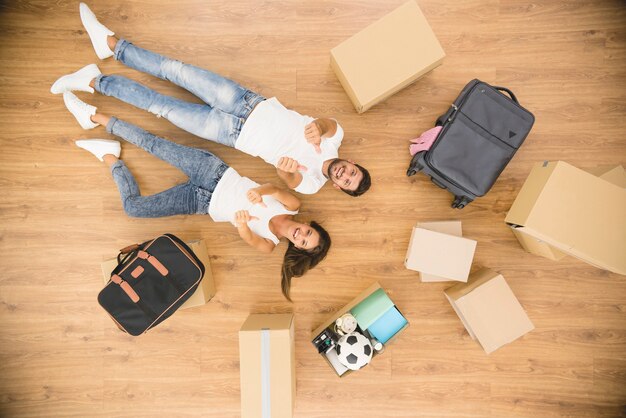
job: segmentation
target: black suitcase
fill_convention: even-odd
[[[411,176],[420,171],[431,177],[432,182],[439,187],[449,190],[455,197],[451,207],[461,209],[478,197],[487,193],[526,138],[534,123],[534,115],[520,105],[514,94],[508,88],[492,86],[479,80],[475,79],[466,85],[448,111],[437,119],[436,126],[443,127],[432,147],[427,151],[423,151],[414,155],[406,175]],[[507,92],[510,98],[500,92]]]
[[[109,314],[120,329],[131,335],[136,336],[144,333],[170,316],[195,292],[204,275],[205,267],[192,251],[183,241],[171,234],[166,234],[141,244],[135,244],[121,250],[118,256],[118,266],[113,270],[110,280],[98,296],[98,302]]]

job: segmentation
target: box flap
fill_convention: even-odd
[[[409,253],[405,263],[407,268],[425,273],[434,275],[453,280],[466,281],[468,277],[476,245],[476,241],[432,231],[421,228],[414,228]]]
[[[534,326],[503,277],[499,275],[456,301],[457,305],[471,326],[478,340],[488,354],[532,330]]]
[[[481,270],[476,276],[472,275],[465,289],[456,292],[457,297],[453,304],[461,313],[465,323],[469,326],[484,349],[489,354],[502,346],[522,336],[535,328],[526,313],[506,282],[503,276],[488,270]]]
[[[421,228],[454,236],[462,237],[462,224],[460,220],[456,220],[452,221],[442,221],[422,222],[418,222],[416,226]],[[419,272],[421,282],[434,282],[449,281],[450,279],[426,273]]]
[[[623,167],[619,165],[607,171],[599,176],[601,178],[617,186],[622,188],[626,188],[626,172]]]
[[[381,289],[380,283],[376,282],[370,286],[362,292],[354,299],[340,310],[335,313],[324,322],[317,328],[313,331],[311,340],[318,335],[325,329],[329,326],[333,324],[337,318],[348,312],[354,307],[373,293],[380,289]]]
[[[451,301],[455,301],[461,297],[469,293],[476,288],[500,275],[501,274],[488,268],[483,268],[469,276],[468,283],[459,283],[451,287],[444,290],[444,293],[449,297]]]
[[[420,76],[440,64],[444,57],[445,53],[423,14],[415,2],[411,0],[332,49],[331,55],[337,66],[341,68],[342,75],[349,85],[346,89],[351,91],[364,110],[414,81]]]
[[[506,218],[507,222],[525,226],[526,233],[558,249],[599,267],[621,274],[626,274],[626,196],[626,190],[561,161],[536,165]],[[518,218],[517,203],[527,198],[527,183],[534,187],[537,179],[541,179],[541,193],[534,196],[534,202],[524,202],[522,206],[533,206],[523,219]]]
[[[294,316],[293,314],[289,313],[285,314],[251,314],[246,320],[239,331],[258,331],[263,329],[274,330],[281,330],[290,329]]]
[[[526,227],[519,227],[511,225],[511,229],[521,245],[527,252],[547,258],[556,261],[560,260],[566,256],[565,253],[530,235],[525,232]]]

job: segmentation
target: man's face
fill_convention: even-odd
[[[335,158],[329,166],[327,175],[330,180],[334,183],[335,187],[346,190],[353,191],[357,189],[363,177],[363,173],[361,171],[353,162]]]

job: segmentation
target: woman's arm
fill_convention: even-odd
[[[244,210],[236,212],[236,218],[235,220],[240,237],[251,246],[265,253],[271,253],[275,247],[275,244],[269,240],[263,238],[251,231],[247,223],[252,220],[258,218],[250,215],[248,211]]]
[[[274,197],[277,200],[287,209],[293,211],[299,209],[301,204],[298,198],[290,193],[270,183],[267,183],[256,188],[250,189],[247,194],[249,201],[255,204],[265,205],[262,200],[262,196],[267,195]]]

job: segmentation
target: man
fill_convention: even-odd
[[[320,190],[327,180],[331,180],[335,188],[354,197],[366,193],[372,182],[367,170],[350,160],[339,159],[338,152],[343,136],[343,129],[334,119],[314,119],[286,108],[275,98],[267,99],[218,74],[162,56],[135,46],[126,40],[115,38],[113,32],[100,23],[86,4],[80,3],[80,13],[82,22],[91,39],[96,53],[101,60],[112,56],[127,66],[169,81],[189,91],[201,99],[206,104],[197,104],[166,96],[124,77],[103,75],[94,63],[74,73],[62,77],[53,84],[51,92],[57,94],[63,92],[66,105],[85,130],[99,125],[90,118],[97,109],[79,100],[70,90],[94,92],[114,97],[167,119],[178,127],[203,138],[236,148],[251,155],[260,157],[277,168],[278,175],[290,188],[304,194],[313,194]]]

